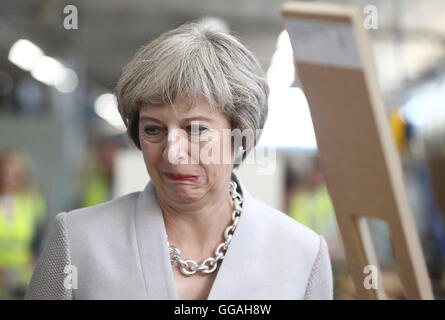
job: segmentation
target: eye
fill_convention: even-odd
[[[161,133],[162,129],[160,127],[153,125],[147,125],[146,127],[145,125],[144,131],[147,135],[152,136],[154,136]]]
[[[209,129],[205,128],[207,127],[195,125],[191,125],[187,127],[187,131],[191,133],[192,135],[201,134]]]

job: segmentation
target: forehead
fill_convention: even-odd
[[[16,155],[9,155],[0,160],[0,169],[12,169],[10,168],[25,170],[25,163],[21,157]]]
[[[219,108],[212,109],[207,102],[201,100],[194,105],[190,104],[186,99],[175,102],[173,106],[165,104],[142,104],[139,110],[141,118],[145,116],[163,121],[172,120],[176,120],[180,121],[185,120],[199,119],[219,122],[222,121],[227,121],[227,117],[222,112]]]

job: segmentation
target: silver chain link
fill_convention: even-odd
[[[178,264],[182,273],[188,276],[193,275],[199,271],[205,274],[213,273],[217,268],[218,262],[224,258],[231,241],[234,233],[238,224],[242,209],[243,199],[241,195],[237,191],[237,183],[231,180],[230,186],[230,193],[233,203],[234,209],[232,215],[232,224],[226,228],[224,233],[225,241],[218,245],[215,251],[215,257],[211,257],[204,259],[200,266],[196,261],[190,259],[182,260],[180,250],[168,242],[168,236],[166,235],[171,265]]]

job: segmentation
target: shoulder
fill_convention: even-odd
[[[295,250],[311,260],[315,258],[320,248],[320,235],[308,227],[298,222],[286,214],[270,206],[259,200],[252,197],[249,202],[250,209],[256,217],[257,223],[262,226],[266,237],[273,237],[275,243],[277,243],[290,250]]]
[[[116,228],[122,228],[128,223],[134,211],[140,192],[135,192],[107,202],[89,207],[77,209],[57,215],[55,220],[60,220],[64,219],[68,232],[72,236],[80,236],[95,233],[102,231],[116,232]]]
[[[134,206],[140,193],[141,192],[134,192],[106,202],[96,205],[77,209],[67,212],[68,219],[83,218],[92,219],[96,219],[100,218],[105,215],[109,218],[111,214],[112,215],[120,214],[124,210],[128,210]]]
[[[323,254],[321,259],[321,253],[328,253],[324,248],[323,238],[313,230],[296,221],[283,212],[273,208],[259,200],[249,196],[245,202],[245,219],[240,229],[244,232],[242,245],[252,251],[256,260],[254,274],[263,274],[274,275],[263,281],[270,282],[267,286],[272,296],[282,296],[282,292],[287,292],[292,299],[302,299],[306,297],[320,297],[319,291],[328,292],[329,278],[329,268],[325,267],[329,261],[328,256]],[[327,275],[322,279],[328,279],[319,282],[320,274]],[[309,283],[314,283],[308,292]]]

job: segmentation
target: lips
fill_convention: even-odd
[[[198,176],[192,175],[175,174],[171,173],[165,173],[165,176],[170,179],[176,181],[194,181],[198,179]]]

